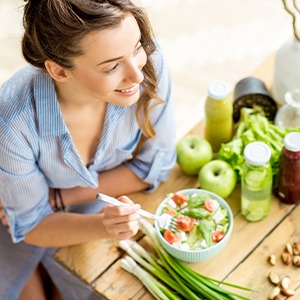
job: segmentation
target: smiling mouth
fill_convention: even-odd
[[[115,90],[118,92],[125,93],[129,93],[135,90],[137,86],[138,85],[134,85],[134,86],[128,89],[119,90]]]

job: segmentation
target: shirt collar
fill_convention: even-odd
[[[39,131],[42,136],[57,136],[67,132],[67,129],[64,121],[62,117],[56,93],[52,79],[46,72],[43,72],[34,78],[34,96],[36,105],[38,122],[39,126]]]

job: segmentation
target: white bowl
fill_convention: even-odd
[[[225,246],[228,242],[230,238],[232,232],[233,226],[233,217],[231,209],[227,202],[222,198],[214,193],[206,190],[200,189],[187,189],[176,192],[181,193],[189,196],[196,193],[199,194],[208,194],[212,199],[217,200],[222,208],[226,208],[228,212],[229,226],[226,234],[224,238],[217,243],[207,248],[203,249],[187,250],[183,250],[178,248],[167,242],[161,234],[159,226],[157,222],[155,222],[155,227],[158,238],[162,246],[168,253],[181,260],[187,262],[197,262],[207,260],[218,254]],[[158,207],[156,211],[156,215],[161,215],[163,209],[170,198],[165,198]]]

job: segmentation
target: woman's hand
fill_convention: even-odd
[[[53,211],[55,210],[55,206],[54,195],[54,189],[50,188],[49,191],[49,200],[48,200],[51,207]]]
[[[7,226],[9,226],[4,210],[0,199],[0,221],[4,226],[8,227],[7,231],[8,231],[9,234],[10,232],[10,228]]]
[[[61,189],[54,189],[50,188],[49,191],[49,200],[48,200],[51,207],[54,212],[61,211],[65,211],[65,204],[62,197],[62,193]]]
[[[139,228],[138,221],[141,217],[136,213],[140,208],[140,204],[134,204],[127,196],[122,196],[117,199],[125,203],[128,203],[129,205],[120,206],[116,207],[117,206],[108,205],[104,208],[103,213],[103,224],[112,239],[113,238],[119,240],[127,239],[133,236],[137,233]]]
[[[1,223],[5,226],[8,226],[8,222],[6,216],[4,212],[4,210],[2,206],[1,199],[0,202],[0,219]]]

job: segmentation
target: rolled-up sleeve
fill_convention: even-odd
[[[1,151],[0,160],[0,197],[9,225],[13,242],[21,242],[25,237],[26,233],[34,227],[46,216],[52,212],[51,208],[48,202],[48,186],[44,177],[36,164],[33,152],[29,144],[28,140],[21,135],[15,133],[13,129],[0,118],[0,147]]]
[[[166,181],[176,161],[176,152],[175,148],[176,144],[176,132],[174,116],[174,109],[172,101],[171,84],[171,78],[165,61],[161,51],[157,51],[153,58],[157,72],[158,80],[158,94],[165,102],[165,104],[158,104],[151,112],[151,121],[156,132],[155,138],[147,140],[143,147],[136,157],[131,161],[127,162],[126,165],[138,176],[151,185],[151,187],[146,191],[150,192],[156,189],[161,182]]]

